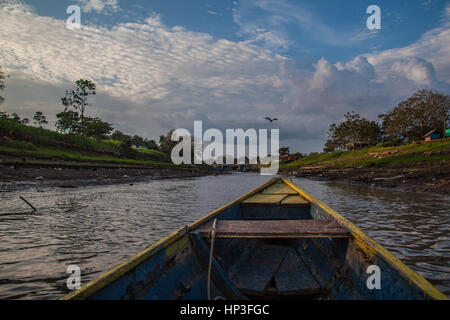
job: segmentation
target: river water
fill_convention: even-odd
[[[174,230],[190,223],[267,181],[268,177],[250,173],[234,174],[185,179],[156,180],[131,184],[120,184],[105,186],[92,186],[75,189],[65,189],[36,185],[21,191],[0,192],[0,299],[58,299],[66,293],[67,266],[75,264],[81,267],[82,283],[86,282]],[[397,256],[406,264],[427,279],[445,294],[450,295],[450,197],[376,189],[340,183],[301,179],[292,180],[322,200],[351,221]],[[20,194],[39,210],[34,215],[24,202],[18,198]]]

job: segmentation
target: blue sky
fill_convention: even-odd
[[[191,1],[155,0],[150,1],[140,0],[117,1],[118,9],[106,8],[101,11],[93,9],[83,13],[83,23],[90,25],[105,26],[110,28],[120,23],[141,22],[153,14],[159,14],[165,25],[171,27],[180,26],[195,32],[207,33],[218,39],[223,38],[232,41],[251,41],[253,35],[242,31],[243,25],[254,25],[272,32],[289,43],[284,48],[267,41],[255,41],[260,45],[273,49],[277,52],[295,59],[307,58],[315,60],[324,57],[333,62],[349,59],[375,49],[379,51],[408,45],[419,39],[424,32],[437,27],[448,2],[443,0],[365,1],[346,0],[340,1],[294,0],[286,1],[257,1],[235,0],[207,1],[195,0]],[[77,0],[41,0],[37,1],[29,0],[24,2],[34,7],[39,15],[64,19],[68,18],[65,9]],[[367,7],[373,4],[378,5],[382,11],[382,29],[370,36],[366,26],[366,21],[369,16],[366,12]],[[314,25],[311,26],[295,17],[298,16],[308,16],[319,26],[330,30],[330,34],[326,35],[319,30],[314,31]],[[368,39],[351,41],[347,36],[355,36],[359,34]],[[335,35],[335,39],[326,38]],[[276,17],[283,20],[276,22]],[[82,0],[77,2],[83,4]]]
[[[91,78],[98,84],[98,94],[93,101],[91,113],[113,123],[115,127],[127,132],[153,138],[174,128],[192,126],[194,120],[204,120],[204,127],[227,128],[269,128],[273,125],[264,122],[265,115],[279,117],[281,144],[301,152],[321,151],[329,124],[340,120],[345,112],[354,110],[372,119],[421,88],[429,88],[448,93],[450,82],[450,2],[441,0],[396,1],[332,1],[246,0],[222,1],[114,0],[28,1],[6,0],[0,7],[0,37],[4,40],[0,52],[0,64],[10,75],[5,93],[7,100],[1,108],[31,117],[36,110],[44,111],[50,119],[61,109],[59,99],[77,78]],[[66,8],[75,3],[82,8],[82,30],[69,30],[63,25],[67,17]],[[367,7],[373,3],[381,7],[381,30],[371,31],[366,28]]]

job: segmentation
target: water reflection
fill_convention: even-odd
[[[56,299],[66,293],[67,266],[74,263],[80,266],[84,283],[179,227],[190,223],[266,181],[268,177],[250,174],[235,174],[178,180],[159,180],[141,183],[69,189],[47,188],[36,186],[20,193],[39,210],[33,215],[19,198],[19,192],[2,192],[0,211],[0,299],[10,298],[33,299]],[[352,221],[444,292],[450,295],[449,238],[449,198],[370,189],[351,185],[296,179],[294,181],[327,203]]]

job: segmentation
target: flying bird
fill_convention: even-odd
[[[279,119],[275,118],[271,118],[268,117],[264,118],[272,123],[273,121],[277,121]]]

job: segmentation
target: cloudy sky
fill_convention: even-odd
[[[345,112],[353,110],[371,119],[391,108],[418,89],[429,88],[450,94],[450,2],[442,0],[349,1],[285,0],[188,0],[32,0],[28,1],[0,0],[0,64],[10,76],[6,82],[4,110],[28,117],[38,110],[44,111],[53,126],[55,114],[63,109],[59,100],[78,78],[89,78],[97,83],[97,95],[92,100],[87,114],[100,117],[128,134],[135,134],[154,139],[173,128],[192,128],[194,120],[202,120],[204,128],[280,128],[281,145],[303,153],[322,150],[330,123],[340,121]],[[381,29],[371,31],[366,27],[367,7],[376,3],[381,9]],[[67,9],[71,5],[79,5],[81,9],[81,30],[71,30],[66,27]],[[266,116],[279,118],[272,125],[264,120]]]

